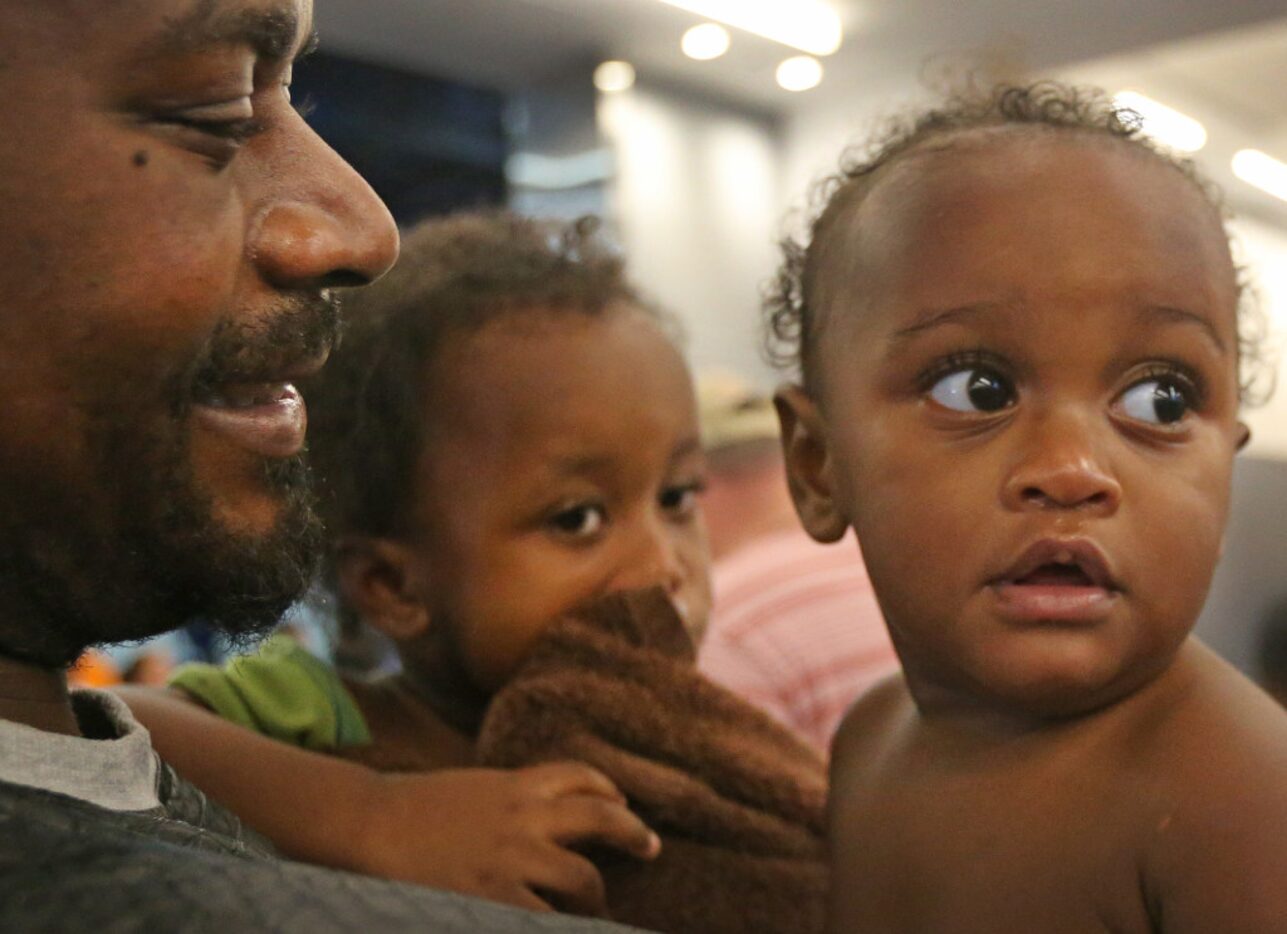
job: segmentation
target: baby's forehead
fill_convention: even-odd
[[[1169,260],[1190,268],[1194,262],[1232,296],[1237,282],[1219,210],[1195,181],[1157,155],[1137,145],[1083,131],[1030,127],[989,127],[953,133],[915,147],[875,172],[862,188],[843,195],[850,200],[821,249],[817,281],[819,304],[855,304],[843,293],[855,285],[874,288],[900,272],[914,278],[928,274],[923,264],[972,264],[992,267],[998,250],[1036,260],[1045,252],[1059,255],[1063,243],[1083,247],[1090,240],[1124,250],[1145,262]]]

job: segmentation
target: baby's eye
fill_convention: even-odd
[[[948,409],[961,412],[994,412],[1012,405],[1015,399],[1015,389],[1008,380],[990,369],[976,368],[955,370],[938,380],[930,389],[930,396],[934,401]]]
[[[699,482],[665,488],[661,493],[659,500],[661,507],[666,511],[675,515],[683,517],[690,515],[696,510],[700,492],[704,489],[704,485]]]
[[[582,504],[565,509],[555,514],[549,521],[550,526],[562,535],[573,538],[591,538],[600,532],[606,520],[606,513],[602,506],[591,504]]]
[[[1173,377],[1161,377],[1144,380],[1127,389],[1118,400],[1121,411],[1134,420],[1154,424],[1169,425],[1181,421],[1189,413],[1193,404],[1187,387]]]

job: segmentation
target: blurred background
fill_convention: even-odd
[[[294,88],[321,134],[370,179],[403,225],[457,208],[500,204],[541,216],[602,215],[628,257],[633,276],[649,295],[683,318],[694,368],[730,370],[765,388],[780,379],[759,356],[758,296],[776,264],[775,241],[805,204],[809,181],[832,168],[843,144],[862,141],[875,119],[927,99],[964,81],[1053,77],[1098,85],[1139,109],[1150,132],[1192,156],[1226,194],[1239,245],[1280,343],[1287,330],[1287,0],[829,0],[320,0],[316,13],[323,51],[299,66]],[[1200,630],[1222,653],[1254,675],[1262,625],[1287,594],[1287,384],[1271,403],[1247,414],[1255,435],[1240,467],[1226,557]]]

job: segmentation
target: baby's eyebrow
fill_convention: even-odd
[[[944,325],[956,323],[961,324],[985,314],[1003,309],[1005,305],[995,302],[985,302],[943,309],[926,309],[919,312],[911,324],[894,332],[889,339],[892,344],[903,343],[924,332]]]
[[[701,445],[700,438],[695,435],[682,439],[674,448],[668,462],[672,465],[701,451]]]
[[[1184,324],[1196,326],[1213,342],[1222,354],[1228,352],[1225,342],[1210,321],[1202,315],[1172,306],[1151,305],[1141,309],[1138,316],[1142,325],[1172,324]]]

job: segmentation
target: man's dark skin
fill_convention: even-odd
[[[44,729],[75,734],[62,669],[89,643],[143,637],[165,631],[192,610],[247,627],[270,623],[293,597],[309,567],[315,533],[296,454],[302,446],[302,412],[288,384],[322,365],[339,322],[328,289],[371,281],[396,258],[397,232],[379,198],[305,124],[288,100],[291,64],[312,35],[310,0],[273,0],[177,4],[143,0],[35,3],[6,0],[0,4],[0,83],[11,131],[0,140],[0,435],[3,526],[0,530],[0,716]]]
[[[397,257],[398,233],[386,209],[364,181],[311,131],[289,102],[291,66],[312,40],[312,0],[0,0],[0,94],[6,109],[0,154],[0,719],[68,737],[97,732],[74,715],[64,670],[88,645],[158,635],[197,613],[233,632],[270,626],[307,583],[320,536],[303,463],[305,407],[293,384],[322,366],[339,330],[331,289],[364,285],[381,275]],[[166,814],[124,815],[36,788],[0,783],[0,928],[55,929],[110,923],[118,930],[599,930],[593,923],[517,912],[473,900],[260,859],[227,826],[211,829],[199,793],[160,794]]]

